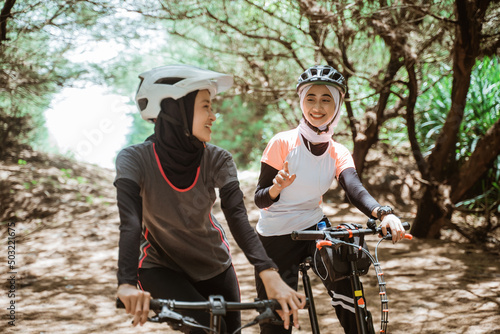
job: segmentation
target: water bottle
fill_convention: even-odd
[[[327,225],[326,227],[326,222],[322,220],[323,221],[318,222],[317,225],[317,229],[318,231],[322,231],[322,230],[326,229]]]
[[[326,222],[323,220],[317,223],[317,230],[320,231],[325,230],[327,227]],[[317,239],[316,242],[323,240],[321,239]]]

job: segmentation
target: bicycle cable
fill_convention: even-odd
[[[241,331],[242,329],[250,327],[257,324],[265,323],[269,323],[277,325],[282,325],[284,321],[280,320],[277,320],[276,317],[275,313],[268,306],[264,311],[257,316],[250,322],[242,326],[233,332],[232,334],[235,334]]]
[[[317,265],[317,261],[316,259],[318,252],[318,248],[316,248],[313,257],[313,261],[312,261],[318,277],[324,281],[328,278],[329,274],[328,270],[323,258],[320,256],[321,263],[322,263],[326,273],[325,277],[321,276],[321,274],[318,269]]]
[[[381,301],[381,322],[380,333],[386,333],[388,324],[388,313],[389,313],[387,292],[386,287],[386,283],[384,279],[384,275],[382,269],[378,260],[378,247],[382,241],[393,237],[388,231],[387,235],[383,236],[378,242],[375,248],[375,257],[372,256],[370,252],[362,247],[362,246],[351,243],[335,238],[325,235],[326,239],[334,244],[339,245],[345,245],[353,247],[364,252],[373,264],[375,271],[379,288],[379,294]],[[325,267],[326,270],[326,265],[322,262]],[[316,250],[315,255],[316,257]]]

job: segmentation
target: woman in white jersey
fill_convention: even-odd
[[[383,234],[387,234],[387,227],[391,229],[394,243],[401,240],[405,234],[403,226],[390,207],[380,205],[363,187],[357,175],[351,154],[345,147],[332,139],[335,127],[339,121],[341,107],[346,90],[345,78],[332,67],[316,65],[306,70],[298,79],[297,91],[303,116],[297,128],[279,133],[270,140],[261,158],[261,171],[255,195],[255,203],[262,210],[256,229],[267,253],[278,266],[281,277],[293,288],[297,290],[298,276],[298,266],[303,259],[313,254],[315,243],[311,241],[293,241],[290,235],[292,231],[315,229],[318,222],[326,219],[321,208],[322,195],[328,190],[334,178],[338,180],[352,203],[369,217],[380,218]],[[332,299],[332,303],[345,333],[357,333],[352,293],[349,278],[332,283],[328,280],[323,281]],[[289,333],[292,331],[270,325],[262,325],[261,333]],[[266,298],[266,292],[261,280],[256,275],[258,298]]]
[[[116,176],[115,181],[120,219],[120,231],[118,269],[118,296],[125,305],[127,313],[134,314],[134,325],[146,323],[150,297],[186,301],[206,301],[210,295],[223,295],[226,301],[240,301],[240,292],[225,233],[210,210],[216,199],[215,187],[219,189],[222,209],[232,234],[263,282],[269,298],[277,299],[282,307],[285,327],[289,326],[289,316],[293,313],[294,323],[298,327],[297,310],[305,305],[305,296],[296,292],[283,282],[277,272],[277,266],[266,254],[260,241],[249,223],[237,177],[236,167],[229,152],[208,143],[211,138],[211,127],[216,118],[211,107],[211,99],[219,92],[229,89],[233,81],[231,76],[186,65],[170,65],[156,68],[141,74],[136,99],[142,118],[155,123],[154,135],[143,143],[127,147],[120,152],[116,160]],[[224,318],[224,325],[229,333],[241,326],[239,312],[229,312]],[[205,325],[209,326],[209,314],[200,310],[184,313]]]

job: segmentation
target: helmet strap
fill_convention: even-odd
[[[184,133],[188,138],[191,134],[189,128],[186,113],[185,115],[184,103],[182,99],[178,99],[180,100],[177,100],[182,117],[182,122],[181,122],[176,118],[166,113],[163,116],[168,122],[176,126],[182,127]]]
[[[317,135],[322,135],[320,134],[328,133],[329,129],[335,118],[335,115],[331,120],[328,124],[327,124],[325,129],[323,130],[320,129],[316,127],[309,122],[303,114],[303,118],[308,127],[312,129]]]
[[[200,149],[204,147],[204,144],[196,137],[191,133],[190,127],[188,122],[185,108],[184,101],[181,97],[178,101],[182,116],[184,133],[195,147],[196,147]]]
[[[183,99],[181,98],[182,99],[178,99],[178,101],[182,117],[183,123],[184,134],[188,137],[192,136],[191,135],[191,132],[189,128],[188,120],[187,119],[186,112]]]

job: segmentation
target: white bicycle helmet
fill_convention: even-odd
[[[233,77],[229,75],[199,68],[194,66],[178,64],[179,65],[170,65],[154,68],[139,75],[141,80],[135,98],[137,106],[144,120],[151,121],[157,117],[160,111],[160,104],[163,99],[167,98],[171,98],[176,100],[196,90],[208,89],[212,99],[218,93],[228,90],[233,85]]]

